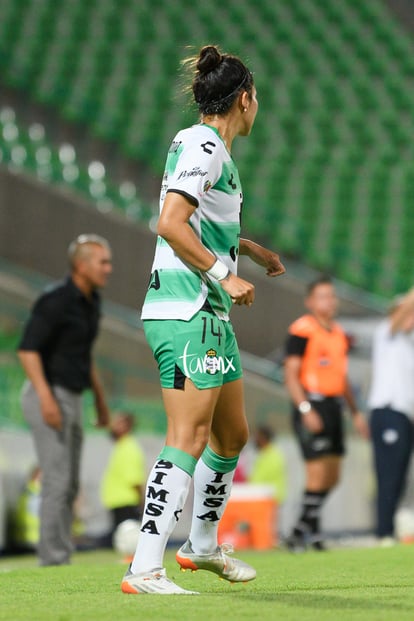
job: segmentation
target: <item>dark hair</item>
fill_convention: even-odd
[[[262,435],[267,441],[272,442],[275,437],[275,431],[267,425],[259,425],[256,429],[256,433],[258,433]]]
[[[184,61],[194,72],[192,84],[192,92],[200,113],[205,114],[223,114],[227,113],[242,90],[246,91],[251,94],[254,82],[252,74],[238,57],[228,54],[221,54],[218,48],[213,45],[203,46],[197,56]]]
[[[333,285],[333,281],[331,277],[327,275],[322,275],[310,282],[307,287],[307,296],[311,295],[316,287],[320,285],[327,285],[325,284]]]

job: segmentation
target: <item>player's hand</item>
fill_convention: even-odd
[[[110,423],[110,413],[105,401],[99,398],[95,398],[95,402],[96,418],[95,427],[100,428],[105,428],[109,427]]]
[[[255,288],[253,284],[233,274],[231,274],[227,277],[219,282],[224,290],[229,294],[232,299],[234,304],[251,306],[253,304],[255,296]]]
[[[280,259],[278,254],[248,239],[241,238],[240,241],[239,250],[240,254],[249,256],[252,261],[266,269],[266,275],[273,277],[283,274],[286,270]]]
[[[283,274],[286,270],[278,254],[269,250],[264,249],[264,256],[263,258],[265,263],[266,271],[266,275],[273,277]]]
[[[42,416],[45,423],[52,428],[58,431],[62,430],[63,423],[62,416],[59,406],[56,400],[52,394],[48,395],[43,395],[40,400],[40,404]]]
[[[368,423],[365,417],[362,412],[357,411],[353,416],[353,423],[354,427],[362,438],[366,439],[370,439],[370,431]]]
[[[323,421],[321,417],[317,411],[312,408],[308,413],[302,415],[302,420],[303,424],[310,432],[314,434],[321,433],[324,428]]]

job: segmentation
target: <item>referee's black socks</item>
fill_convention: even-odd
[[[308,534],[312,539],[316,539],[320,533],[320,514],[322,506],[330,490],[319,491],[319,492],[305,490],[303,498],[302,508],[302,512],[297,524],[294,529],[293,534],[298,537],[302,537]]]

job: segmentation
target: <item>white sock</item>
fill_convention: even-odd
[[[146,573],[163,567],[163,558],[167,542],[181,514],[188,492],[191,480],[191,475],[183,469],[169,461],[160,458],[154,465],[148,478],[146,490],[146,499],[138,543],[131,567],[132,573]]]
[[[217,538],[219,522],[223,514],[230,495],[234,473],[238,458],[223,458],[216,455],[208,447],[198,462],[194,474],[194,502],[191,529],[189,537],[193,551],[197,554],[209,554],[216,550],[218,543]],[[230,470],[225,473],[221,470]],[[207,466],[206,461],[212,465]]]

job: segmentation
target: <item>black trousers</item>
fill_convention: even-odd
[[[413,424],[407,416],[388,407],[378,409],[374,409],[371,414],[370,424],[374,455],[375,470],[377,482],[377,536],[382,537],[394,535],[394,516],[404,489],[413,446],[414,432]]]

